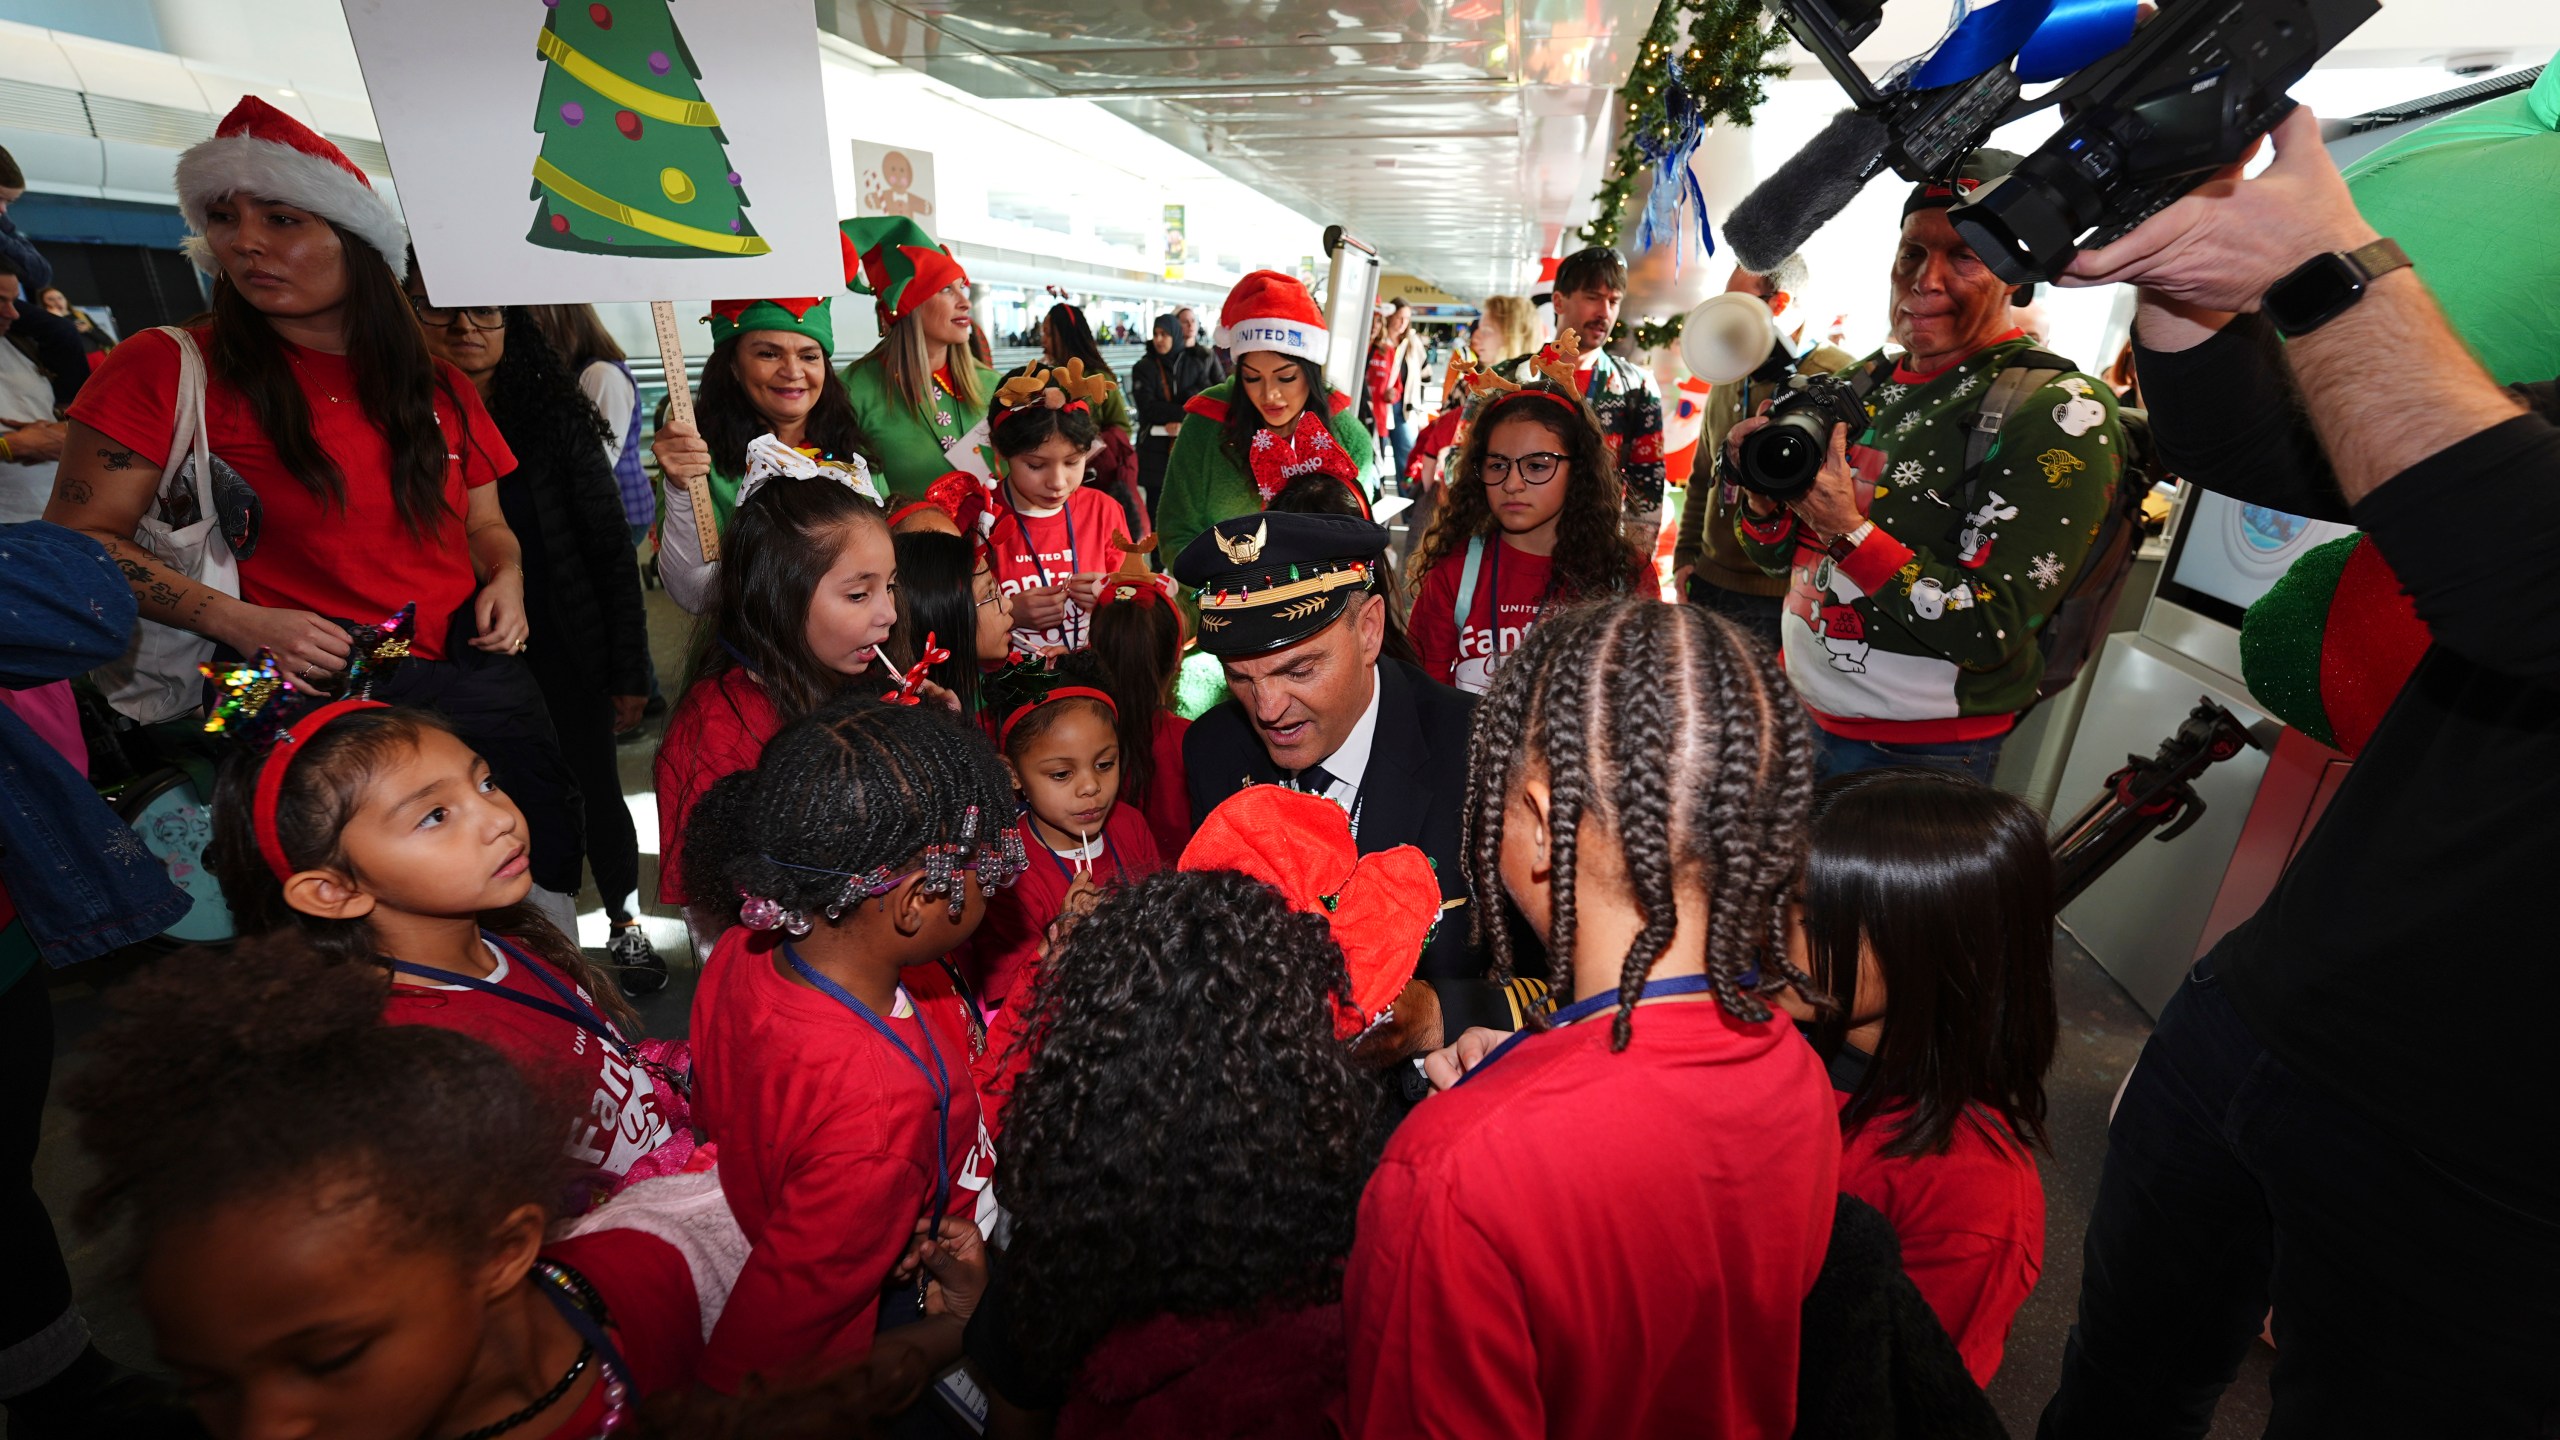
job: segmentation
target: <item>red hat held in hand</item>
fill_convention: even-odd
[[[1331,801],[1274,784],[1248,786],[1214,808],[1182,854],[1177,868],[1186,871],[1236,870],[1273,887],[1298,911],[1324,916],[1346,958],[1351,990],[1334,1026],[1338,1037],[1347,1041],[1365,1032],[1407,986],[1443,906],[1436,871],[1420,849],[1407,845],[1365,856],[1358,855],[1347,815]]]

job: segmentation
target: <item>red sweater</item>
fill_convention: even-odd
[[[1073,861],[1050,850],[1026,816],[1016,822],[1030,863],[1019,880],[990,896],[985,919],[965,949],[955,956],[983,1004],[992,1009],[1006,1006],[1016,990],[1026,984],[1048,925],[1058,917],[1073,881]],[[1105,854],[1092,861],[1096,879],[1107,885],[1136,881],[1165,868],[1146,820],[1128,803],[1115,804],[1102,826]]]
[[[671,716],[652,768],[659,815],[660,862],[659,902],[679,906],[697,898],[683,884],[681,863],[684,829],[695,803],[721,776],[755,767],[762,749],[783,726],[761,683],[743,669],[731,669],[708,682],[689,687]]]
[[[1499,659],[1519,649],[1533,625],[1550,606],[1564,604],[1572,597],[1549,594],[1553,557],[1528,554],[1499,539],[1499,559],[1489,544],[1477,575],[1477,587],[1464,629],[1457,624],[1455,609],[1464,570],[1465,546],[1442,559],[1425,575],[1410,614],[1409,632],[1425,671],[1436,680],[1476,694],[1488,690]],[[1658,578],[1650,557],[1640,565],[1628,594],[1658,594]]]
[[[1975,1112],[1957,1126],[1948,1154],[1890,1159],[1880,1153],[1893,1134],[1894,1115],[1875,1117],[1844,1138],[1839,1189],[1875,1207],[1894,1226],[1906,1270],[1955,1342],[1976,1384],[1988,1386],[1999,1367],[2012,1320],[2040,1276],[2044,1238],[2044,1195],[2035,1161],[1987,1113]]]
[[[1195,833],[1191,815],[1183,741],[1192,722],[1165,709],[1157,714],[1150,750],[1153,768],[1146,788],[1133,796],[1122,797],[1143,815],[1160,857],[1177,858]]]
[[[933,1090],[914,1065],[839,1002],[785,975],[773,937],[736,928],[720,941],[705,969],[692,1011],[697,1123],[719,1148],[721,1189],[752,1248],[699,1365],[702,1383],[733,1393],[749,1375],[800,1376],[859,1360],[870,1351],[887,1276],[934,1202],[937,1148],[947,1151],[951,1184],[947,1214],[993,1224],[992,1154],[980,1121],[965,1006],[937,966],[915,966],[904,977],[915,1013],[883,1017],[919,1059],[931,1066],[925,1023],[953,1083],[946,1146],[938,1148]]]
[[[1251,1317],[1191,1318],[1167,1315],[1114,1331],[1084,1361],[1056,1421],[1056,1440],[1112,1437],[1116,1440],[1183,1440],[1211,1436],[1234,1440],[1335,1440],[1337,1433],[1328,1413],[1342,1402],[1345,1366],[1343,1319],[1338,1303]]]
[[[1129,523],[1119,503],[1097,489],[1082,487],[1070,493],[1060,513],[1034,518],[1000,504],[986,542],[992,573],[1005,595],[1064,583],[1072,575],[1116,571],[1125,553],[1113,540],[1124,537]],[[1089,613],[1073,610],[1063,625],[1045,630],[1018,628],[1012,633],[1015,648],[1027,654],[1046,648],[1083,649],[1087,642]]]
[[[586,1278],[604,1301],[610,1323],[608,1331],[630,1371],[636,1400],[690,1385],[702,1352],[701,1311],[695,1283],[682,1252],[665,1240],[636,1229],[608,1229],[549,1242],[542,1248],[544,1257],[567,1265]],[[594,1397],[554,1433],[565,1438],[594,1435],[605,1409],[601,1385]]]
[[[1708,1000],[1649,1004],[1638,1010],[1628,1050],[1611,1054],[1608,1015],[1529,1037],[1455,1089],[1424,1101],[1395,1133],[1364,1197],[1344,1289],[1350,1361],[1347,1433],[1355,1437],[1787,1437],[1793,1427],[1800,1309],[1828,1246],[1839,1160],[1835,1114],[1821,1063],[1785,1020],[1745,1025]]]

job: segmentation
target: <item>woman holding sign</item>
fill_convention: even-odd
[[[843,377],[864,442],[863,450],[896,498],[918,498],[933,481],[955,469],[986,473],[983,458],[966,464],[964,439],[985,419],[997,372],[976,360],[969,343],[973,326],[967,277],[959,263],[910,218],[866,217],[840,223],[849,255],[858,255],[861,273],[847,277],[854,291],[875,296],[882,341],[845,370]]]
[[[826,298],[718,300],[709,315],[716,346],[706,363],[692,423],[671,419],[659,428],[651,446],[671,495],[661,508],[660,577],[669,597],[689,613],[701,613],[716,596],[717,561],[703,560],[695,513],[685,494],[694,483],[707,484],[719,533],[726,536],[736,507],[749,443],[766,433],[827,460],[846,460],[863,447],[845,386],[829,367],[833,341],[830,303]]]
[[[375,698],[439,709],[489,765],[528,818],[537,898],[569,929],[582,866],[574,793],[537,685],[522,658],[528,634],[520,546],[504,519],[494,482],[517,464],[469,381],[430,355],[403,287],[407,233],[393,210],[335,144],[252,96],[179,158],[174,177],[195,263],[215,276],[208,324],[138,333],[112,351],[78,398],[47,519],[97,538],[131,581],[145,619],[196,633],[245,658],[267,649],[298,682],[329,689],[355,656],[353,634],[416,607],[407,657],[374,691]],[[237,568],[237,597],[167,564],[136,537],[146,518],[174,527],[200,522],[199,488],[178,476],[195,436],[176,433],[188,373],[180,338],[202,358],[201,418],[212,463],[210,497]],[[173,676],[149,698],[179,697],[178,714],[199,690]],[[143,723],[175,718],[157,703]]]

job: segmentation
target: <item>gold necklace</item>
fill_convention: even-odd
[[[310,383],[321,389],[328,400],[333,404],[342,403],[325,382],[317,379],[311,379]],[[307,378],[311,376],[311,372],[302,363],[297,355],[289,355],[289,360],[296,370]]]

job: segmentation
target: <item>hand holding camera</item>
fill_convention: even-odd
[[[1726,472],[1742,486],[1746,510],[1764,519],[1782,506],[1793,509],[1804,525],[1825,542],[1853,530],[1865,519],[1858,507],[1856,479],[1846,454],[1852,433],[1846,420],[1816,411],[1813,402],[1799,400],[1790,407],[1788,397],[1802,393],[1792,390],[1780,394],[1762,414],[1737,423],[1727,437]],[[1774,487],[1755,477],[1768,477],[1776,469],[1784,478]],[[1863,429],[1866,417],[1860,410],[1855,423]],[[1804,377],[1839,384],[1830,377]]]

